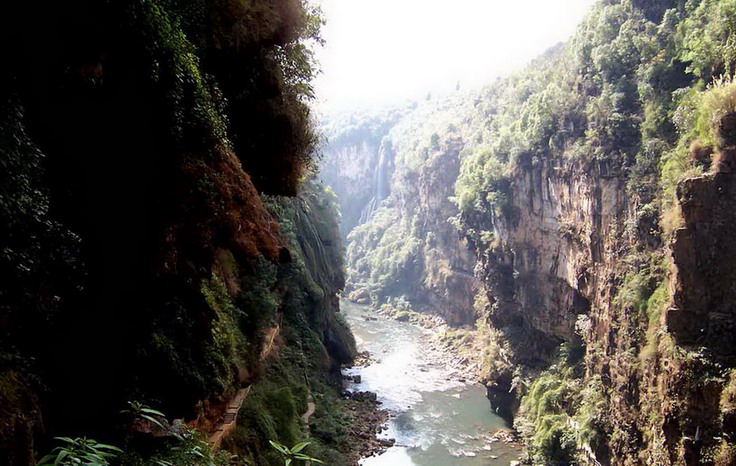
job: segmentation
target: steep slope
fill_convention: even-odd
[[[352,360],[355,354],[355,343],[346,323],[341,319],[337,294],[343,287],[342,250],[337,223],[337,208],[322,186],[309,182],[297,198],[273,197],[267,199],[269,210],[280,222],[282,230],[290,245],[291,261],[276,266],[264,261],[260,266],[266,270],[256,275],[260,282],[248,284],[252,291],[247,302],[241,303],[241,309],[259,309],[260,325],[280,330],[271,345],[273,349],[270,354],[261,353],[263,364],[246,380],[251,386],[232,435],[223,442],[225,448],[237,454],[240,459],[256,464],[271,465],[283,464],[283,460],[269,444],[267,440],[277,440],[289,446],[303,440],[304,434],[300,416],[307,411],[308,402],[314,400],[317,410],[310,420],[312,435],[309,452],[329,463],[346,465],[360,447],[360,440],[342,428],[342,424],[355,422],[345,400],[340,399],[341,365]]]
[[[181,432],[155,436],[139,408],[147,404],[206,433],[222,417],[232,396],[245,385],[260,386],[272,361],[260,359],[266,333],[282,319],[283,346],[292,359],[281,367],[303,366],[303,358],[321,362],[307,367],[305,375],[330,396],[337,397],[334,370],[355,352],[349,333],[337,317],[336,295],[343,283],[335,213],[319,188],[311,185],[297,199],[274,201],[259,193],[295,195],[313,165],[314,133],[309,123],[310,78],[314,70],[307,42],[318,39],[320,18],[301,0],[251,1],[133,1],[0,6],[0,31],[6,64],[0,73],[0,212],[7,227],[1,230],[0,315],[0,464],[29,465],[56,445],[53,436],[88,436],[124,447],[126,464],[148,464],[155,460],[182,464],[185,447],[177,447]],[[303,376],[268,380],[282,395],[276,405],[259,405],[257,412],[272,428],[244,438],[230,449],[263,450],[258,464],[279,464],[267,440],[289,442],[304,438],[298,422],[310,383]],[[325,440],[318,448],[335,455],[336,443]],[[133,422],[120,412],[133,403]],[[207,451],[192,438],[189,447]]]
[[[512,354],[510,368],[490,377],[492,398],[515,390],[522,403],[517,425],[529,440],[531,454],[538,462],[590,462],[592,457],[605,464],[730,464],[733,445],[717,440],[728,422],[720,413],[721,394],[728,381],[730,358],[680,337],[673,318],[681,312],[673,288],[689,296],[724,286],[718,282],[682,283],[680,276],[709,276],[700,265],[690,270],[677,253],[681,240],[670,243],[679,221],[682,190],[694,182],[686,180],[703,167],[701,152],[709,153],[710,127],[729,111],[726,107],[702,109],[724,83],[702,93],[698,79],[709,81],[721,58],[712,50],[697,50],[696,35],[730,35],[726,29],[715,33],[701,21],[729,13],[726,3],[692,3],[656,16],[663,21],[656,27],[647,17],[648,12],[625,2],[597,7],[582,27],[576,38],[528,81],[513,85],[487,136],[491,144],[465,161],[463,176],[458,181],[458,195],[466,227],[490,231],[491,242],[473,241],[479,256],[479,274],[488,289],[490,323],[501,330]],[[692,59],[696,52],[713,64],[699,75]],[[706,215],[698,226],[717,235]],[[511,137],[502,147],[492,145],[503,133]],[[706,125],[689,115],[709,112]],[[514,93],[524,88],[528,95],[514,102]],[[679,197],[674,200],[674,189],[683,178]],[[554,348],[561,343],[566,350],[558,357]],[[558,398],[555,404],[547,403],[550,396]]]

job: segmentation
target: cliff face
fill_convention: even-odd
[[[340,311],[338,295],[345,286],[343,248],[338,229],[338,210],[334,196],[329,194],[323,186],[311,181],[298,197],[271,199],[271,211],[282,223],[289,225],[289,231],[285,232],[291,243],[292,262],[282,267],[277,286],[277,295],[288,317],[297,320],[307,317],[307,328],[317,333],[309,343],[318,347],[320,355],[308,354],[311,358],[318,360],[325,356],[329,358],[327,369],[331,382],[339,388],[342,380],[341,365],[351,361],[355,355],[355,342],[346,323],[338,317]],[[310,340],[307,335],[300,335],[300,339]],[[296,321],[293,327],[298,328]]]
[[[484,219],[495,234],[492,244],[474,244],[478,252],[477,275],[482,280],[489,300],[487,314],[489,323],[501,332],[509,364],[484,374],[492,406],[510,420],[521,414],[515,425],[529,435],[528,417],[538,380],[567,380],[572,376],[555,370],[561,363],[557,349],[562,344],[584,349],[566,390],[580,390],[583,395],[579,400],[571,393],[562,396],[562,408],[576,424],[572,432],[581,451],[569,461],[584,464],[731,464],[734,446],[721,435],[734,431],[733,382],[734,353],[729,329],[733,326],[730,246],[721,243],[733,224],[730,211],[734,186],[731,172],[684,179],[677,187],[683,223],[663,249],[646,249],[650,238],[627,185],[627,178],[622,172],[600,164],[584,167],[572,163],[550,161],[534,166],[518,166],[511,180],[505,215]],[[581,416],[580,406],[595,405],[594,411]],[[586,421],[597,434],[588,437],[584,432]]]
[[[460,152],[464,145],[458,134],[449,134],[443,141],[434,130],[448,123],[447,118],[439,118],[430,125],[432,132],[423,126],[425,117],[438,109],[427,103],[403,118],[384,138],[382,148],[392,150],[395,167],[386,199],[379,205],[369,204],[361,223],[348,234],[348,281],[345,292],[349,299],[379,307],[386,306],[392,311],[414,310],[431,312],[444,317],[452,325],[474,324],[473,300],[477,283],[472,271],[474,261],[466,242],[448,220],[458,214],[457,207],[451,200],[454,190],[453,186],[460,170]],[[371,185],[376,192],[387,192],[381,186],[385,178],[375,176]],[[454,106],[446,104],[440,111],[452,113]]]
[[[734,328],[736,314],[734,288],[733,247],[727,239],[735,220],[733,206],[736,198],[734,176],[729,167],[728,170],[685,180],[678,187],[678,198],[682,210],[683,226],[676,231],[672,247],[672,253],[677,272],[673,307],[667,310],[666,319],[668,327],[680,345],[705,347],[719,359],[732,360],[736,355],[736,343],[730,336]]]
[[[734,427],[733,388],[734,352],[729,336],[733,320],[730,278],[733,272],[730,247],[722,243],[724,234],[732,228],[730,206],[733,201],[734,181],[730,172],[720,172],[683,179],[677,186],[677,204],[683,220],[672,237],[655,255],[656,265],[641,255],[649,236],[644,234],[636,203],[632,204],[621,175],[588,172],[588,179],[597,188],[580,193],[572,203],[580,213],[596,202],[599,215],[579,220],[591,239],[586,254],[568,255],[567,265],[577,271],[578,280],[569,287],[584,297],[589,307],[578,312],[576,333],[581,337],[586,350],[584,380],[588,388],[599,379],[605,394],[598,409],[605,413],[597,422],[604,437],[592,443],[599,462],[606,464],[730,464],[734,461],[732,442],[728,439]],[[545,324],[533,323],[532,327],[548,335],[553,334]],[[544,231],[544,222],[528,224],[532,231]],[[549,293],[558,298],[568,294],[548,288]],[[637,274],[645,280],[634,285],[633,274]],[[639,296],[633,300],[630,294],[635,287]],[[593,247],[598,237],[599,253]],[[571,342],[570,336],[561,339]]]
[[[732,430],[733,345],[727,339],[732,325],[730,248],[719,235],[731,228],[731,131],[730,83],[716,82],[706,91],[691,83],[696,74],[709,82],[708,67],[683,66],[678,60],[720,61],[701,49],[694,36],[711,34],[702,19],[724,13],[717,1],[672,9],[661,15],[625,2],[598,6],[569,47],[549,56],[546,66],[571,68],[530,85],[512,80],[487,93],[489,131],[483,135],[487,148],[471,148],[456,186],[462,222],[478,258],[476,272],[483,281],[489,304],[483,312],[492,326],[500,330],[508,364],[497,365],[485,374],[492,404],[512,419],[528,443],[531,461],[548,464],[732,464],[734,443],[721,434]],[[591,35],[613,11],[622,14],[623,25],[610,39],[615,44],[632,40],[630,27],[639,27],[638,38],[649,37],[664,45],[664,55],[654,56],[639,48],[626,62],[608,63],[601,59],[617,47],[604,45]],[[627,66],[639,69],[638,89],[630,86],[622,73]],[[536,90],[517,101],[516,91]],[[656,30],[645,26],[649,21],[661,21]]]
[[[396,108],[392,110],[368,112],[358,112],[342,115],[333,115],[322,126],[326,138],[320,170],[320,178],[333,189],[337,197],[341,215],[340,229],[344,238],[357,226],[368,221],[384,199],[389,196],[394,166],[395,154],[390,140],[385,138],[393,126],[409,109],[405,108]]]
[[[355,145],[349,145],[338,147],[331,146],[324,157],[331,162],[321,171],[321,177],[331,186],[340,200],[341,210],[341,231],[345,237],[354,228],[370,219],[382,201],[387,197],[390,187],[390,180],[393,173],[393,152],[389,142],[381,142],[378,146],[366,141],[362,141]]]
[[[736,348],[731,337],[735,323],[733,278],[734,274],[734,250],[727,240],[733,228],[733,206],[736,201],[736,180],[727,161],[725,166],[716,167],[716,172],[683,180],[678,186],[677,193],[683,221],[675,232],[671,247],[674,268],[672,279],[672,301],[663,314],[662,321],[672,336],[672,343],[680,352],[675,356],[666,351],[651,372],[644,373],[653,379],[659,393],[665,393],[662,406],[652,406],[659,412],[669,460],[677,464],[699,464],[708,462],[713,458],[719,465],[736,462],[736,452],[731,439],[736,427],[736,400],[733,395],[736,360]],[[725,147],[719,154],[720,160],[733,160],[733,147]]]
[[[495,234],[493,244],[478,247],[479,258],[476,270],[483,282],[489,299],[488,319],[491,325],[500,330],[509,349],[510,365],[486,376],[491,404],[510,419],[516,415],[518,400],[528,394],[524,380],[534,381],[541,371],[558,362],[558,347],[562,344],[585,348],[584,372],[577,375],[588,388],[602,380],[605,404],[596,406],[603,421],[597,428],[610,433],[615,430],[631,432],[643,417],[645,395],[639,362],[631,355],[640,350],[643,320],[642,316],[620,306],[621,284],[627,272],[649,267],[636,253],[637,233],[635,218],[636,207],[626,189],[627,183],[625,174],[604,164],[585,166],[563,161],[546,161],[535,166],[519,166],[512,179],[506,214],[493,219],[491,226]],[[604,441],[598,445],[598,461],[608,464],[625,464],[632,459],[619,451],[612,455]],[[566,400],[570,404],[564,409],[574,408],[572,400]]]
[[[278,404],[295,408],[274,422],[272,405],[254,408],[271,430],[250,432],[231,448],[262,449],[259,465],[279,462],[267,440],[301,440],[297,408],[307,401],[307,375],[327,393],[336,367],[353,353],[349,333],[337,317],[336,295],[343,283],[336,213],[320,188],[309,186],[288,210],[270,211],[274,200],[261,193],[295,195],[312,160],[315,137],[309,121],[311,58],[307,48],[291,47],[315,36],[319,18],[301,1],[246,2],[137,0],[104,2],[82,1],[36,8],[28,5],[0,5],[0,32],[6,64],[0,72],[0,215],[6,228],[1,231],[0,275],[7,277],[0,289],[0,464],[29,465],[56,446],[53,436],[85,436],[126,447],[127,463],[180,462],[171,443],[138,438],[120,412],[132,401],[149,405],[204,431],[218,422],[237,390],[263,383],[271,362],[260,360],[266,334],[284,322],[284,348],[322,362],[304,369],[297,379],[276,378],[272,387],[282,392]],[[311,219],[307,211],[320,212],[320,219]]]
[[[618,173],[601,172],[605,167],[581,167],[561,162],[550,161],[520,169],[513,179],[509,194],[511,201],[507,216],[496,217],[491,225],[498,240],[487,249],[481,249],[477,270],[486,285],[492,308],[489,317],[494,326],[514,334],[516,358],[531,366],[549,364],[554,356],[554,350],[561,342],[576,340],[575,326],[579,316],[587,316],[592,308],[601,308],[610,298],[610,281],[626,242],[624,226],[630,209],[625,177]]]
[[[443,316],[450,325],[470,325],[474,323],[473,300],[479,283],[473,273],[474,262],[466,240],[457,234],[456,228],[448,221],[457,215],[457,206],[450,200],[453,194],[452,183],[459,173],[462,144],[460,138],[451,138],[445,142],[438,153],[431,156],[425,163],[417,181],[418,195],[417,216],[420,222],[417,235],[424,238],[421,248],[420,255],[422,262],[421,280],[422,288],[415,299],[420,303],[424,301],[431,312]]]

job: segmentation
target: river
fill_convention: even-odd
[[[491,435],[505,426],[504,421],[493,412],[485,395],[485,389],[481,384],[462,382],[447,368],[428,356],[426,341],[431,331],[413,325],[379,317],[375,320],[366,320],[367,316],[375,316],[367,307],[344,301],[341,306],[354,333],[360,351],[367,350],[376,361],[368,366],[344,369],[346,375],[361,375],[361,383],[345,382],[348,391],[373,391],[384,408],[392,411],[385,437],[396,439],[396,444],[381,455],[365,459],[360,464],[366,466],[437,466],[508,465],[510,461],[518,459],[519,451],[512,446],[490,440]]]

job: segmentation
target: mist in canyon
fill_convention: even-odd
[[[462,90],[476,89],[520,68],[555,44],[569,39],[592,4],[593,0],[548,1],[528,0],[513,2],[462,0],[450,4],[440,1],[403,0],[399,2],[359,0],[355,1],[321,0],[318,4],[326,21],[322,29],[324,46],[314,48],[321,72],[314,81],[319,112],[327,114],[342,111],[352,112],[357,108],[389,106],[425,98],[428,93],[438,97],[453,93],[459,85]]]

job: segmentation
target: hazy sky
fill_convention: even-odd
[[[326,110],[377,103],[381,104],[412,98],[424,98],[429,91],[435,94],[453,91],[457,82],[465,89],[489,83],[496,77],[519,68],[558,42],[568,39],[595,0],[313,0],[322,7],[327,23],[323,30],[326,47],[317,50],[323,72],[315,83],[318,97]]]

